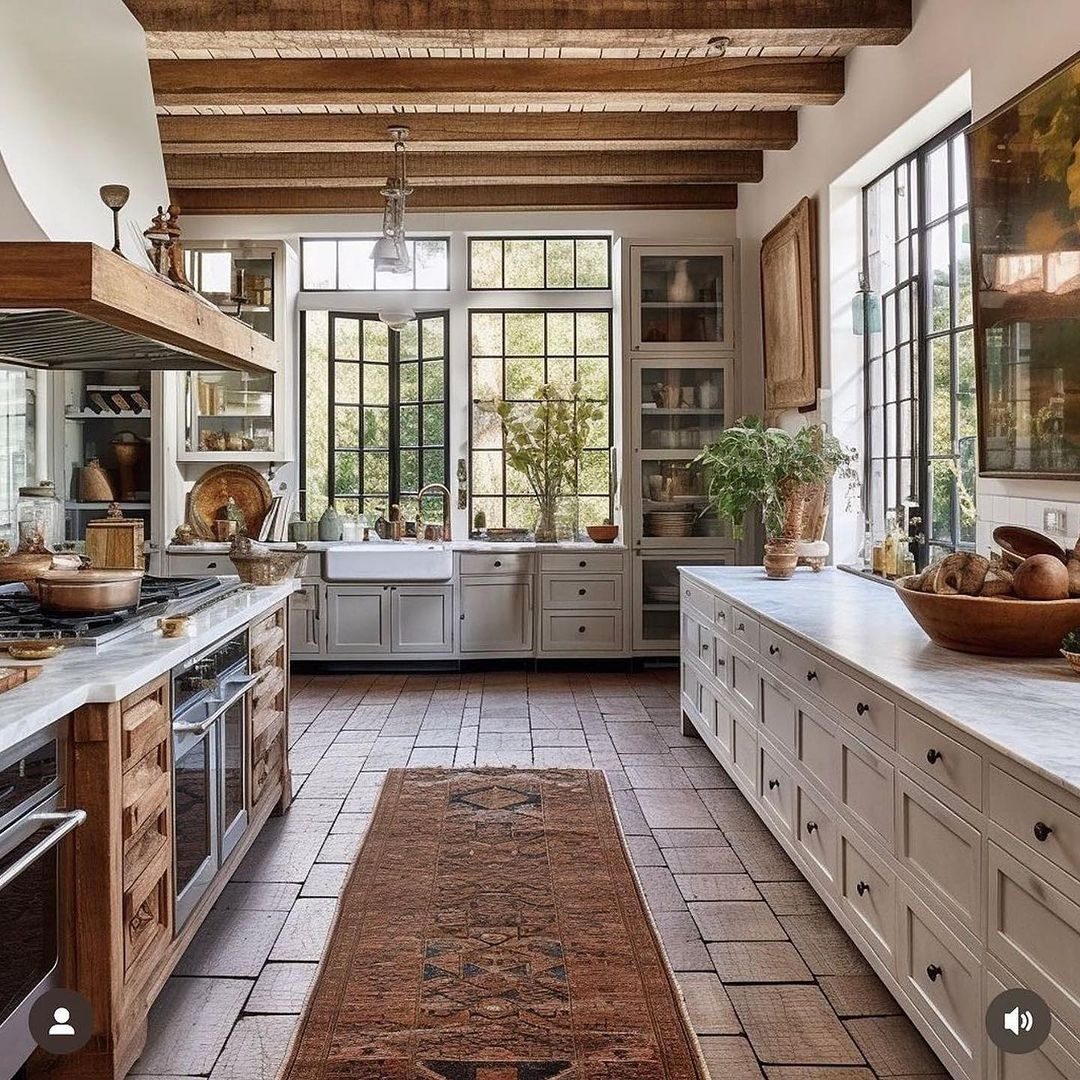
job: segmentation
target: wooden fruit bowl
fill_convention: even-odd
[[[1080,627],[1080,599],[1045,601],[1030,601],[1007,597],[977,597],[923,593],[905,586],[912,578],[905,578],[896,583],[899,596],[917,623],[936,644],[955,651],[981,655],[1008,657],[1053,657],[1059,655],[1062,638],[1070,631]]]

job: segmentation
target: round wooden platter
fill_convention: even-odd
[[[189,496],[189,521],[201,539],[214,540],[213,522],[224,516],[224,508],[231,496],[244,514],[249,536],[256,537],[273,499],[267,480],[254,468],[241,464],[225,464],[213,467],[195,482]]]

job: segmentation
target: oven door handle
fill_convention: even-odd
[[[75,809],[70,811],[56,812],[46,812],[28,815],[23,821],[36,821],[44,824],[57,823],[57,827],[33,847],[0,874],[0,890],[4,889],[32,864],[52,849],[57,846],[63,837],[85,822],[87,815],[84,809]]]
[[[172,729],[174,733],[183,734],[202,734],[208,731],[223,713],[229,709],[253,687],[260,679],[262,675],[256,675],[244,679],[239,688],[217,706],[204,720],[197,722],[173,722]],[[231,689],[236,683],[226,683]]]

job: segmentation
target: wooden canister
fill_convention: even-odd
[[[95,569],[136,569],[141,570],[145,569],[144,546],[144,522],[140,519],[128,519],[123,517],[119,506],[113,502],[106,517],[88,522],[86,528],[86,554]]]

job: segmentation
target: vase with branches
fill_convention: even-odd
[[[501,423],[507,464],[526,478],[538,506],[536,540],[542,542],[556,541],[556,514],[560,499],[577,495],[579,467],[594,425],[604,420],[605,408],[601,403],[581,398],[581,383],[575,382],[568,386],[549,382],[540,387],[536,401],[527,403],[496,400],[480,403],[480,407],[497,415]]]

